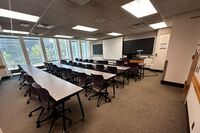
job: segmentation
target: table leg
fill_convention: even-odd
[[[80,98],[79,93],[78,92],[77,96],[81,110],[82,115],[82,119],[81,119],[83,122],[84,118],[84,113],[83,109]]]
[[[114,76],[113,78],[113,99],[115,96],[115,89],[114,80]]]
[[[66,128],[65,119],[65,111],[64,102],[62,102],[62,107],[63,119],[63,129],[64,131],[62,132],[66,132]]]
[[[127,71],[124,71],[123,74],[123,87],[124,89],[125,79],[125,72]]]

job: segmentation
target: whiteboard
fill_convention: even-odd
[[[103,40],[103,58],[106,59],[114,59],[118,60],[118,59],[122,58],[122,49],[123,41],[123,37],[119,37],[119,38],[110,39],[106,40]]]

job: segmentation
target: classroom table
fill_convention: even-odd
[[[57,102],[61,102],[62,106],[63,116],[63,127],[64,131],[66,131],[65,120],[65,115],[64,111],[65,107],[64,106],[64,102],[69,98],[75,95],[76,95],[80,106],[82,117],[81,121],[82,120],[84,120],[84,113],[79,94],[79,92],[83,90],[84,89],[80,87],[64,80],[57,77],[44,71],[37,68],[31,65],[21,65],[22,69],[28,74],[32,76],[35,81],[36,82],[43,88],[47,90],[53,99]]]
[[[102,75],[104,79],[104,80],[108,81],[109,80],[113,80],[114,78],[115,76],[116,78],[116,74],[113,74],[99,71],[87,69],[77,67],[63,64],[57,62],[53,62],[53,64],[61,68],[65,68],[70,69],[75,72],[80,73],[84,73],[88,75],[94,74],[97,75]],[[115,97],[115,90],[114,81],[113,84],[113,97]]]
[[[123,88],[125,83],[126,71],[128,75],[128,83],[129,81],[129,73],[130,67],[124,66],[120,66],[105,64],[99,64],[100,65],[104,65],[105,68],[109,67],[108,66],[112,67],[116,67],[118,71],[121,71],[119,72],[123,73],[123,82],[122,80]],[[94,66],[95,67],[97,66],[95,65],[99,65],[95,63],[82,62],[76,61],[77,63],[81,63],[85,65],[89,64]]]

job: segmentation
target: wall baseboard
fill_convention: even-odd
[[[163,84],[174,86],[182,88],[184,88],[184,84],[172,82],[163,80],[162,79],[160,83]]]
[[[149,70],[156,72],[163,72],[163,70],[160,70],[148,68],[144,68],[144,69]]]

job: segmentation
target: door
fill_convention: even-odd
[[[153,63],[153,65],[152,69],[159,70],[163,70],[164,68],[165,61],[167,52],[168,46],[170,35],[171,34],[167,34],[163,35],[159,35],[157,38],[156,46],[155,55]]]

